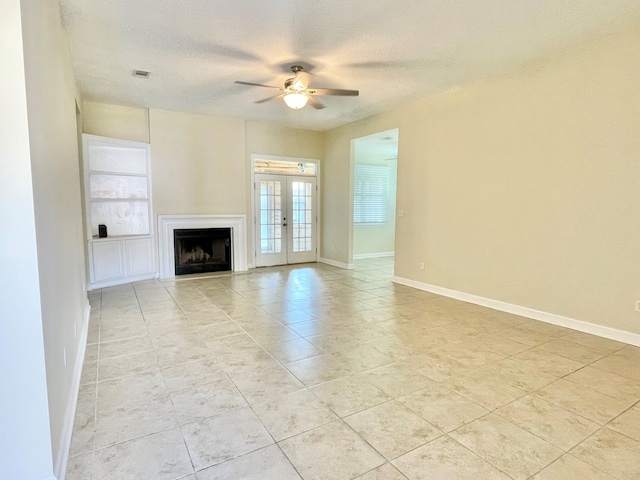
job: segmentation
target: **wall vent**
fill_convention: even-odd
[[[139,70],[134,70],[133,72],[133,76],[139,78],[143,78],[145,79],[149,77],[150,73],[151,72]]]

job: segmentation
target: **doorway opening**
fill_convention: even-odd
[[[395,253],[395,231],[397,170],[399,129],[392,129],[353,140],[353,201],[352,234],[353,242],[352,261],[389,257],[393,257]]]
[[[253,185],[254,253],[255,267],[317,262],[318,193],[317,178],[318,164],[316,160],[285,157],[275,157],[260,155],[252,155]]]

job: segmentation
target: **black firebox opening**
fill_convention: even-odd
[[[179,275],[208,272],[225,271],[232,270],[231,255],[231,228],[211,228],[207,229],[174,229],[175,274]]]

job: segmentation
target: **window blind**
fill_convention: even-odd
[[[355,164],[354,207],[354,224],[359,225],[380,225],[387,223],[388,215],[389,173],[389,168],[385,166],[376,166]]]

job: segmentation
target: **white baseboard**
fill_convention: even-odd
[[[125,278],[121,278],[114,280],[93,283],[88,286],[89,291],[104,288],[126,284],[128,284],[140,281],[149,280],[159,278],[157,273],[153,273],[142,275],[129,277]]]
[[[318,260],[319,262],[334,266],[340,268],[352,270],[355,266],[353,264],[349,264],[325,258],[319,258]]]
[[[68,395],[63,427],[60,438],[59,449],[55,457],[54,472],[55,476],[52,480],[64,480],[66,472],[69,455],[78,396],[87,342],[89,322],[91,307],[88,300],[85,307],[82,329],[80,334],[76,359],[74,366],[72,381]]]
[[[512,304],[450,289],[420,282],[400,277],[393,277],[394,282],[425,291],[505,312],[510,313],[583,332],[640,347],[640,334],[633,333],[559,315]]]
[[[382,257],[393,257],[395,254],[394,250],[389,252],[378,252],[374,253],[356,254],[353,255],[354,260],[359,259],[377,258]]]

